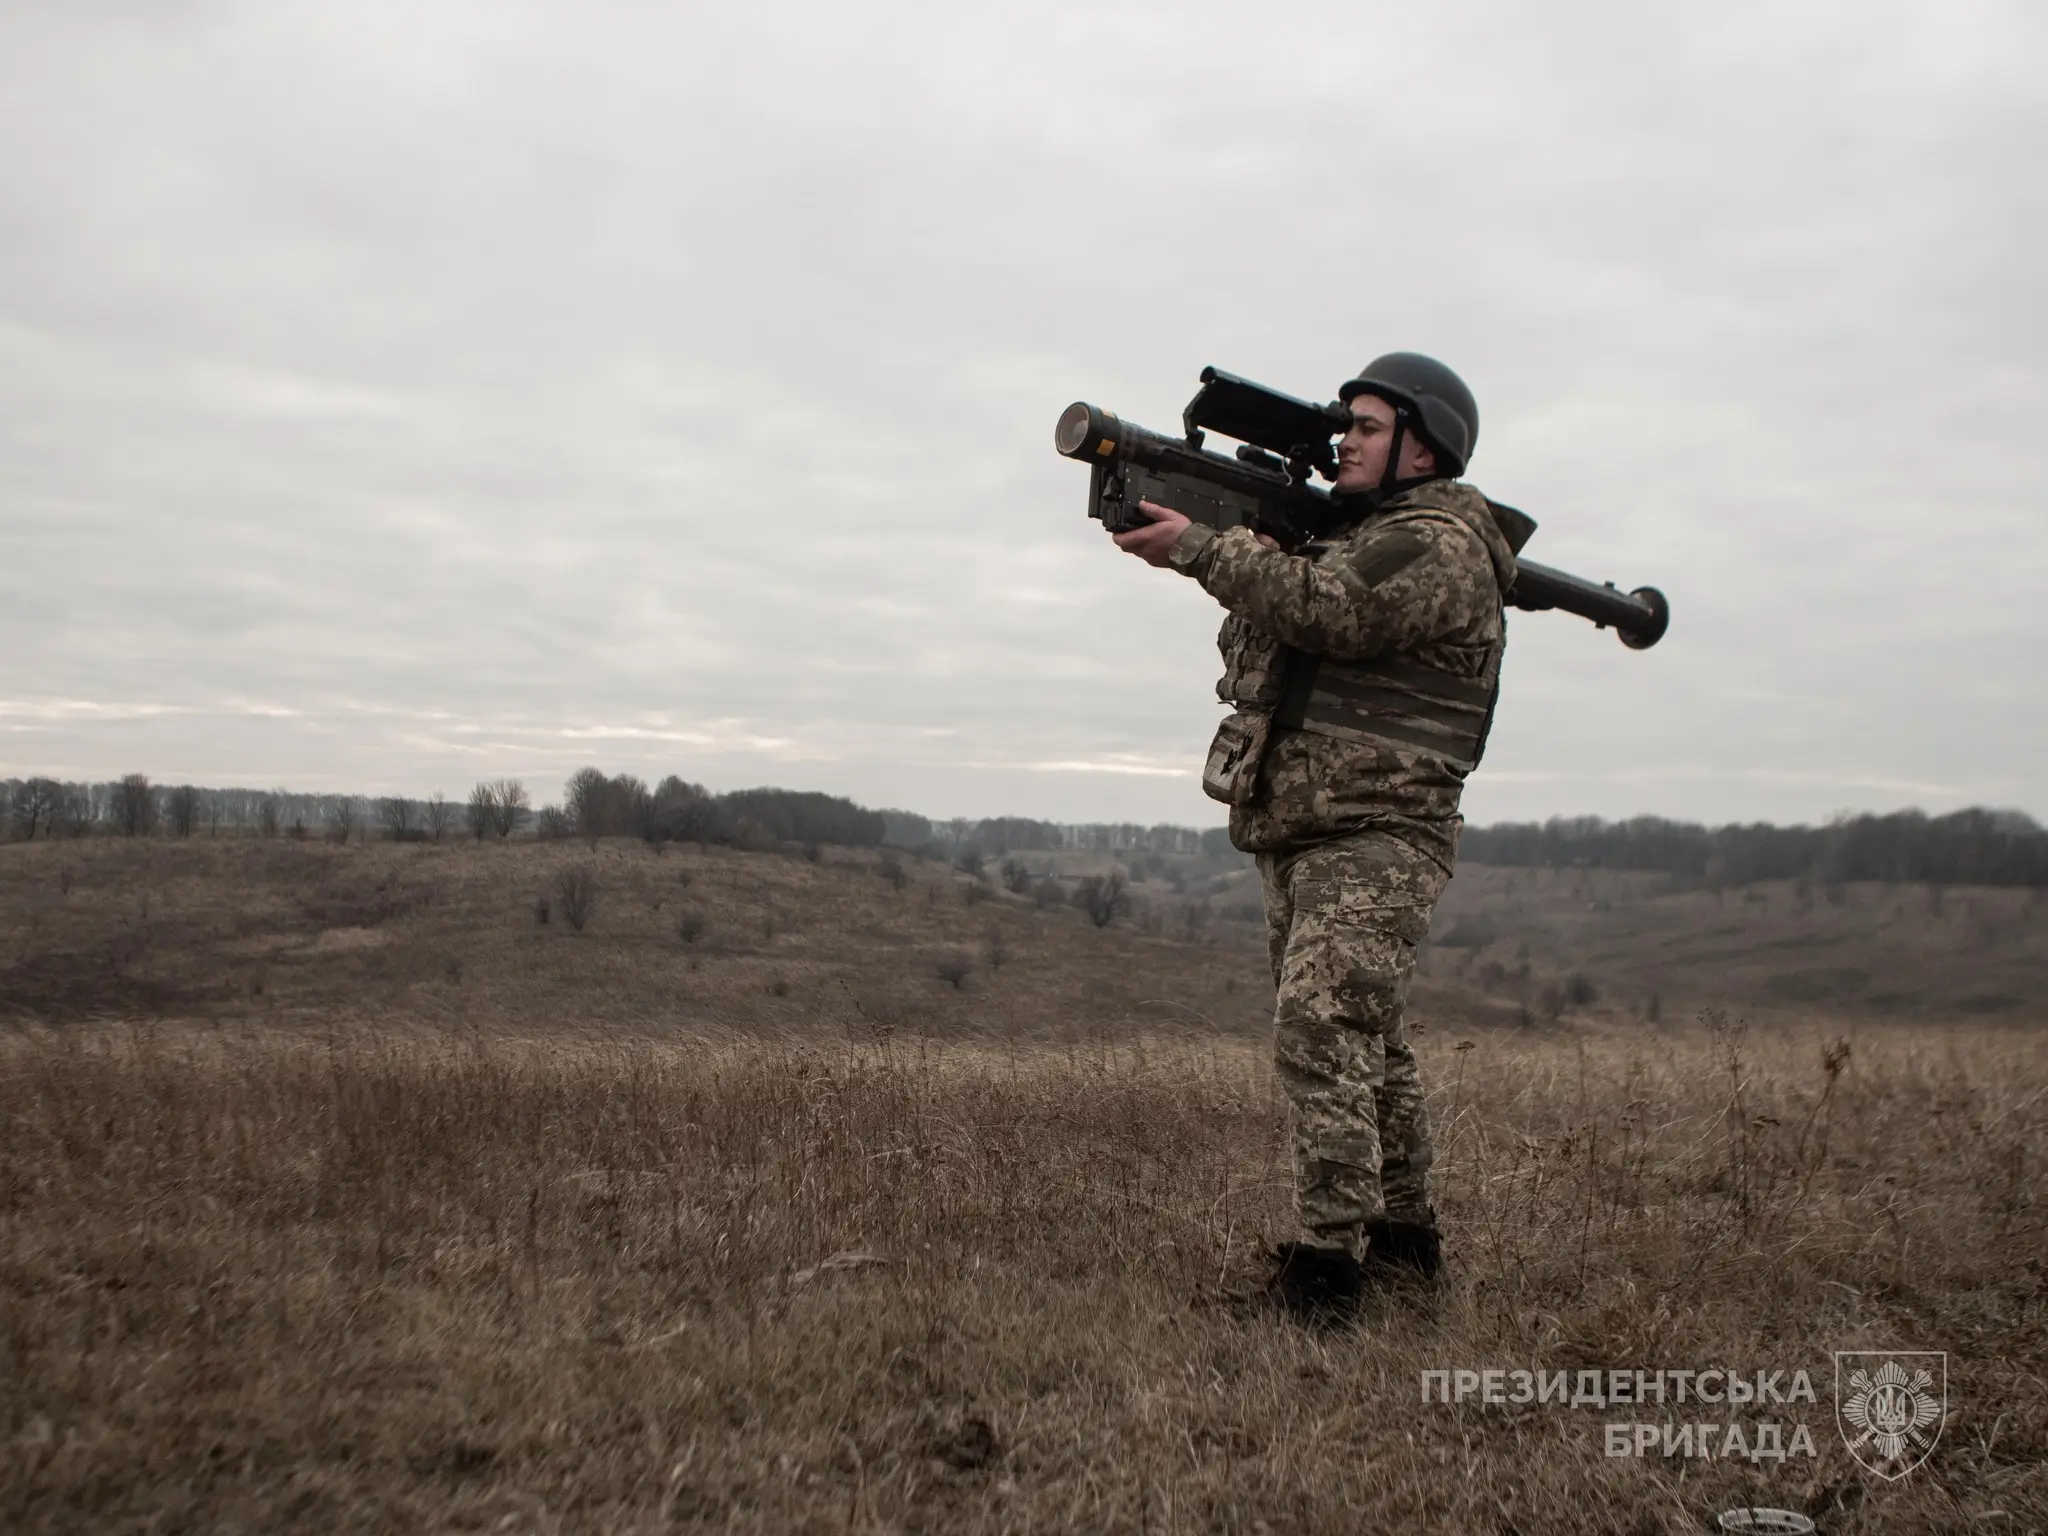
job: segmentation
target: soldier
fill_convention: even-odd
[[[1433,1149],[1421,1082],[1401,1016],[1416,949],[1454,864],[1463,781],[1479,762],[1492,718],[1504,645],[1503,594],[1514,582],[1515,560],[1481,493],[1460,481],[1477,438],[1474,396],[1447,366],[1414,353],[1381,356],[1339,391],[1353,418],[1339,446],[1331,525],[1293,551],[1240,527],[1220,532],[1146,502],[1150,525],[1116,536],[1125,551],[1193,578],[1228,611],[1219,639],[1225,668],[1217,693],[1234,710],[1219,727],[1204,769],[1204,790],[1230,805],[1231,841],[1258,858],[1276,989],[1276,1070],[1291,1103],[1299,1219],[1307,1237],[1275,1250],[1274,1295],[1297,1312],[1350,1308],[1373,1270],[1439,1272],[1440,1242],[1427,1182]]]

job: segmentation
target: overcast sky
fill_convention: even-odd
[[[547,799],[575,767],[829,790],[931,813],[1218,822],[1194,772],[1214,720],[1216,606],[1192,583],[1119,555],[1083,513],[1086,472],[1051,452],[1052,422],[1078,396],[1168,429],[1210,362],[1321,399],[1378,351],[1428,350],[1466,375],[1485,412],[1471,479],[1540,519],[1532,557],[1671,597],[1671,635],[1646,654],[1563,614],[1515,615],[1493,745],[1465,801],[1475,821],[1589,812],[1789,821],[1858,808],[2015,806],[2047,819],[2047,269],[2048,9],[2037,3],[1433,4],[733,5],[7,0],[0,8],[0,772],[417,793],[521,774]]]

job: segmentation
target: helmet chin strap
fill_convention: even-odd
[[[1384,468],[1377,489],[1379,496],[1383,498],[1392,494],[1398,489],[1400,460],[1408,429],[1409,411],[1404,407],[1396,406],[1395,423]]]
[[[1401,455],[1410,431],[1412,412],[1406,407],[1390,401],[1395,407],[1395,421],[1386,460],[1378,483],[1370,489],[1346,492],[1331,492],[1331,506],[1352,517],[1366,515],[1382,506],[1390,497],[1439,477],[1435,472],[1403,478],[1400,474]]]

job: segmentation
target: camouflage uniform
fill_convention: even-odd
[[[1428,1223],[1431,1136],[1414,1056],[1401,1022],[1414,957],[1455,859],[1462,785],[1484,748],[1504,643],[1501,593],[1513,582],[1514,557],[1479,492],[1451,480],[1434,480],[1391,497],[1378,509],[1291,554],[1261,547],[1247,530],[1190,525],[1172,550],[1172,562],[1230,610],[1219,639],[1226,666],[1218,696],[1235,707],[1212,747],[1204,788],[1232,804],[1232,842],[1259,857],[1276,989],[1276,1066],[1292,1105],[1300,1219],[1317,1237],[1361,1249],[1363,1224],[1381,1218]]]

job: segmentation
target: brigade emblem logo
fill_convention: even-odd
[[[1851,1456],[1867,1470],[1886,1480],[1898,1480],[1925,1461],[1939,1437],[1946,1415],[1946,1352],[1839,1352],[1835,1352],[1837,1423]]]

